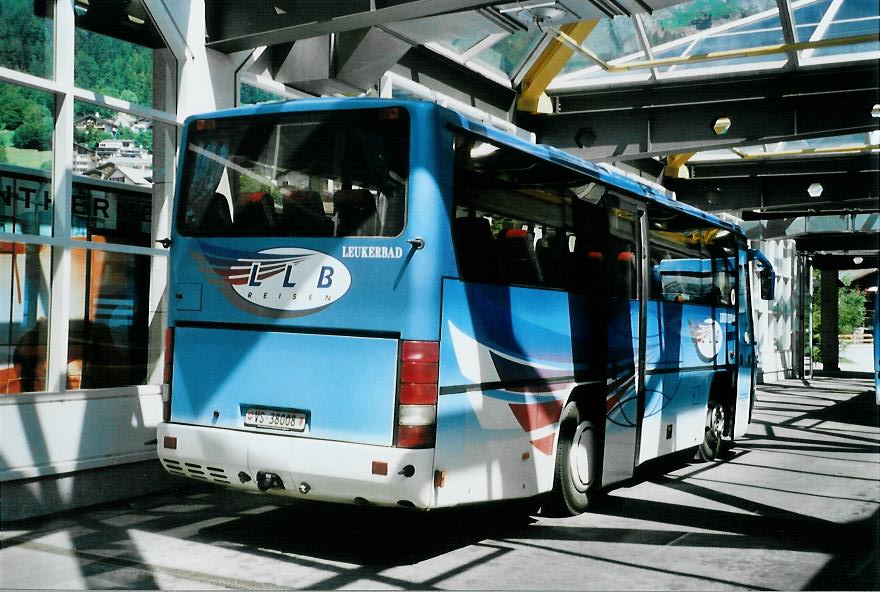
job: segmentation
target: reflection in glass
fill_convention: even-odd
[[[736,21],[765,11],[777,9],[776,0],[732,0],[728,1],[710,0],[692,0],[692,1],[674,5],[642,16],[648,38],[653,47],[676,40],[692,36],[727,23]]]
[[[152,210],[152,195],[150,191],[112,189],[102,186],[92,186],[78,182],[73,185],[71,205],[72,223],[72,237],[90,239],[97,235],[105,242],[150,247],[150,237]]]
[[[512,77],[524,60],[536,47],[542,36],[541,31],[534,30],[516,32],[509,35],[474,57],[473,61],[478,64],[501,73],[508,78]]]
[[[10,394],[39,391],[46,389],[49,298],[49,282],[51,266],[51,249],[47,246],[0,242],[0,394]]]
[[[150,267],[150,257],[97,250],[72,250],[71,307],[68,350],[68,388],[103,388],[117,386],[143,384],[146,377],[148,334],[148,302]],[[92,242],[106,242],[101,236],[92,236]]]
[[[53,9],[54,3],[50,0],[3,0],[0,4],[0,39],[4,40],[0,46],[0,66],[44,78],[53,78],[54,36]]]
[[[74,109],[76,116],[74,127],[74,172],[81,175],[133,185],[148,187],[152,185],[153,137],[153,121],[148,119],[81,102],[75,102]]]
[[[409,162],[409,121],[407,112],[399,108],[265,115],[199,120],[190,125],[184,159],[178,230],[185,234],[200,236],[395,236],[402,231]]]
[[[53,219],[53,204],[51,194],[51,181],[49,173],[23,171],[0,163],[0,232],[48,236],[52,235]]]
[[[245,83],[242,83],[240,87],[240,94],[239,101],[241,105],[258,104],[288,100],[287,97],[266,90],[262,88]]]
[[[657,52],[657,59],[671,57],[704,55],[710,53],[784,44],[785,40],[778,13],[768,17],[729,27],[725,30],[707,34],[694,39],[689,43],[682,43],[669,50]],[[679,69],[712,68],[764,62],[783,61],[787,59],[783,52],[760,56],[753,56],[723,60],[699,61],[683,64],[673,65],[658,70],[664,73]]]
[[[115,97],[140,105],[153,106],[153,83],[154,51],[165,47],[164,41],[148,15],[142,0],[129,0],[125,2],[89,2],[85,0],[75,0],[75,19],[76,25],[74,79],[78,87]],[[158,108],[167,108],[162,105],[154,105]]]
[[[638,41],[634,23],[629,17],[619,16],[612,19],[604,18],[596,26],[584,42],[584,46],[604,60],[609,61],[636,52],[641,52],[642,49]]]
[[[51,94],[7,83],[0,82],[0,167],[8,165],[41,171],[50,172],[52,167],[52,155],[54,124],[54,98]],[[0,224],[11,215],[9,196],[5,192],[0,217]],[[8,184],[4,184],[3,191],[7,192]],[[36,233],[35,229],[26,232]],[[4,232],[13,232],[8,229]]]
[[[621,16],[613,19],[602,18],[581,46],[588,49],[604,61],[610,61],[625,57],[627,61],[644,58],[644,54],[638,41],[634,23],[630,18]],[[565,65],[562,73],[568,73],[594,66],[594,63],[582,54],[575,52]]]

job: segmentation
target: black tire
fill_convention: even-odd
[[[598,438],[596,428],[592,422],[581,418],[581,413],[576,403],[570,401],[562,410],[559,425],[559,436],[556,457],[553,488],[548,497],[544,513],[554,516],[573,516],[584,512],[597,497],[600,483]]]
[[[716,460],[724,449],[724,429],[728,421],[726,406],[714,400],[708,402],[703,442],[699,445],[697,453],[699,458],[705,461],[711,461]]]

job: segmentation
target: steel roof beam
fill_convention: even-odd
[[[611,110],[702,104],[719,101],[732,101],[803,95],[807,96],[867,89],[877,91],[880,86],[880,74],[874,62],[866,62],[855,66],[848,65],[832,66],[816,70],[761,72],[721,77],[699,77],[692,79],[659,82],[655,84],[632,85],[600,88],[578,91],[552,93],[556,105],[555,114],[590,113]]]
[[[771,142],[869,132],[877,129],[877,120],[871,116],[871,110],[878,101],[878,72],[871,64],[871,68],[833,69],[808,73],[787,72],[764,78],[736,78],[699,84],[689,83],[632,90],[626,89],[558,97],[558,108],[576,111],[539,116],[521,116],[517,124],[535,132],[539,140],[591,160],[608,161],[627,160],[720,148],[733,148]],[[732,124],[726,134],[715,134],[712,124],[720,117],[728,117]]]
[[[332,2],[317,2],[313,0],[285,0],[241,2],[237,0],[206,0],[206,23],[208,31],[207,47],[224,52],[239,51],[265,45],[274,45],[334,33],[365,28],[389,22],[419,18],[454,12],[479,9],[494,3],[485,0],[347,0]]]
[[[880,198],[880,188],[878,184],[880,164],[876,155],[863,158],[842,157],[836,166],[829,157],[811,167],[810,158],[798,163],[768,162],[759,167],[727,163],[694,166],[694,179],[666,179],[665,184],[677,194],[678,200],[711,211],[732,211],[755,210],[770,212],[815,209],[819,210],[860,209],[877,208]],[[809,195],[808,188],[816,182],[823,187],[821,195],[815,198]]]

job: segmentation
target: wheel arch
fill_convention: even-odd
[[[597,434],[598,456],[600,463],[597,468],[601,484],[602,466],[601,461],[604,457],[606,406],[606,399],[605,384],[596,381],[579,384],[574,387],[560,408],[560,413],[570,403],[574,402],[578,407],[581,419],[591,421]],[[553,451],[555,455],[559,449],[559,444],[563,431],[560,424],[556,432]]]
[[[733,425],[736,408],[736,403],[735,372],[729,369],[725,369],[715,373],[710,384],[710,388],[707,402],[716,401],[725,407],[727,411],[727,420],[724,430],[724,436],[730,436],[733,432]]]

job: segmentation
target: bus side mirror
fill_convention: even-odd
[[[760,291],[761,299],[766,300],[773,300],[775,296],[775,274],[773,270],[765,267],[760,272]]]

